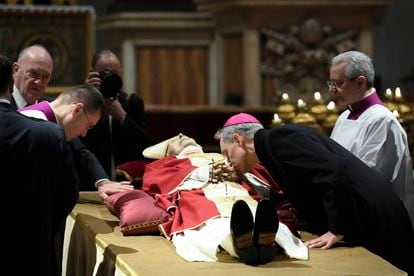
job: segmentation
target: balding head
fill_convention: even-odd
[[[45,92],[53,71],[53,61],[49,52],[41,45],[32,45],[22,50],[19,55],[17,61],[13,65],[13,75],[16,88],[18,89],[28,104],[34,104]]]
[[[122,74],[122,69],[120,61],[116,54],[109,50],[102,50],[94,55],[92,62],[92,65],[93,71],[100,72],[101,72],[106,69],[108,69],[113,72],[121,76]]]

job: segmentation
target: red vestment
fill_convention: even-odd
[[[142,189],[154,197],[160,206],[170,212],[172,216],[170,220],[160,226],[163,233],[167,238],[171,238],[172,234],[180,232],[186,229],[195,229],[209,219],[220,216],[220,214],[214,202],[206,198],[202,189],[182,190],[178,190],[170,193],[175,189],[187,178],[195,168],[188,158],[179,159],[175,157],[169,156],[151,163],[146,166],[143,178],[143,185]],[[282,197],[282,193],[280,188],[273,180],[266,170],[260,164],[249,171],[269,185],[276,195]],[[254,189],[243,181],[241,184],[256,201],[260,198]]]

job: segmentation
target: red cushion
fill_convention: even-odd
[[[130,161],[119,165],[118,167],[117,165],[117,169],[125,172],[133,179],[137,177],[142,177],[144,173],[145,167],[147,164],[153,162],[149,160],[133,160],[135,161]]]
[[[168,213],[157,205],[153,197],[141,190],[132,190],[117,193],[107,197],[104,201],[111,213],[118,217],[120,220],[119,224],[121,232],[125,235],[136,235],[156,232],[159,231],[158,225],[167,221],[171,217]]]

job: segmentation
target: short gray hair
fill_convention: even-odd
[[[331,61],[331,66],[336,65],[343,63],[347,63],[345,70],[345,76],[349,79],[353,79],[361,75],[367,78],[367,88],[373,87],[374,83],[375,72],[373,64],[371,58],[365,54],[361,52],[355,51],[348,51],[335,56]]]
[[[254,135],[258,130],[263,128],[263,125],[262,125],[258,123],[241,123],[243,124],[231,125],[220,129],[215,133],[214,138],[217,140],[223,140],[223,142],[228,143],[232,143],[232,135],[233,133],[237,133],[249,139],[253,139]]]

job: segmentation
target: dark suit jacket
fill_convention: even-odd
[[[109,178],[104,169],[94,154],[89,151],[79,138],[69,141],[70,148],[72,148],[74,161],[79,177],[79,191],[92,191],[96,190],[95,185],[96,181],[100,179]]]
[[[63,129],[55,124],[27,117],[13,110],[9,104],[0,103],[0,184],[2,188],[3,202],[3,210],[2,214],[3,226],[2,234],[6,240],[2,243],[2,248],[6,253],[3,258],[3,262],[16,269],[20,275],[57,275],[56,253],[54,251],[54,240],[57,232],[76,203],[78,196],[77,177],[72,158],[72,153],[65,140]],[[22,251],[30,252],[30,266],[22,262]]]
[[[73,140],[68,142],[69,145],[72,150],[73,154],[73,158],[79,178],[79,191],[91,191],[96,190],[95,185],[96,181],[102,179],[109,179],[109,177],[106,173],[104,169],[94,154],[89,151],[87,147],[83,144],[79,138]],[[11,103],[11,107],[15,110],[17,109],[16,102],[12,96]],[[45,100],[50,101],[54,99],[46,97],[41,97],[38,102]]]
[[[82,141],[92,153],[94,153],[105,169],[107,174],[111,176],[111,152],[113,153],[115,166],[119,165],[126,162],[139,159],[143,159],[142,152],[145,148],[153,144],[152,139],[146,128],[147,124],[146,119],[143,100],[135,94],[129,96],[124,92],[121,91],[118,98],[122,106],[127,114],[125,119],[122,123],[112,119],[112,128],[110,129],[109,118],[108,114],[92,129],[88,131],[87,135],[81,138]]]
[[[254,141],[255,149],[259,159],[282,189],[289,200],[297,207],[300,217],[310,224],[307,230],[319,234],[329,231],[335,234],[343,234],[346,241],[363,246],[392,263],[401,269],[414,273],[412,258],[414,254],[414,236],[409,217],[404,205],[394,193],[390,184],[375,171],[369,167],[347,150],[333,140],[312,128],[301,125],[287,125],[267,130],[260,130],[255,134]]]

